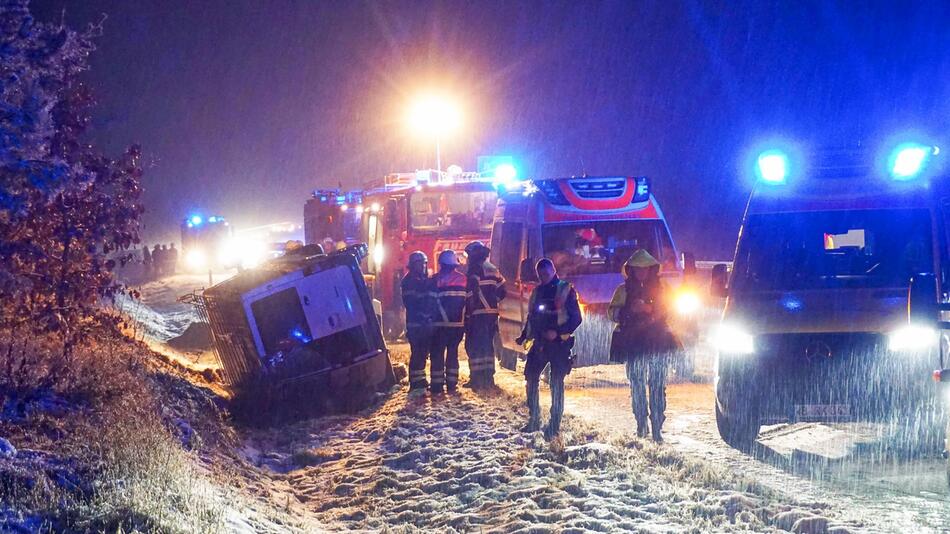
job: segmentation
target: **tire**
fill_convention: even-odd
[[[747,404],[737,409],[738,413],[730,417],[722,413],[718,400],[715,408],[717,428],[722,439],[730,446],[740,451],[748,453],[752,451],[761,426],[757,415],[751,407]],[[739,403],[734,403],[739,407]]]

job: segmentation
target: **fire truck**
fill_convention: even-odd
[[[347,245],[355,244],[359,236],[363,210],[362,191],[356,191],[344,192],[338,189],[321,189],[313,191],[311,198],[306,203],[304,209],[304,234],[305,242],[309,244],[322,244],[326,250],[331,245],[329,252],[338,247],[340,243]]]
[[[201,215],[195,214],[183,219],[180,225],[183,267],[190,272],[202,272],[221,267],[221,250],[231,238],[232,229],[228,221],[223,217],[218,215],[205,217]]]
[[[472,172],[459,172],[456,167],[452,172],[423,170],[412,173],[391,173],[374,182],[367,183],[367,189],[345,192],[334,190],[316,190],[305,206],[305,242],[337,247],[344,243],[366,242],[370,253],[361,265],[374,299],[380,302],[383,330],[389,340],[398,338],[404,331],[404,314],[399,287],[410,252],[420,250],[426,253],[434,270],[437,253],[449,249],[461,252],[470,240],[489,240],[497,196],[494,177]]]
[[[576,366],[587,366],[607,363],[614,324],[607,319],[606,311],[615,289],[623,283],[622,266],[636,249],[645,248],[662,263],[661,275],[672,293],[669,300],[675,304],[674,331],[688,346],[695,337],[698,327],[695,318],[702,306],[698,291],[683,283],[684,272],[695,273],[695,264],[687,254],[682,264],[659,204],[651,193],[649,178],[620,176],[602,177],[583,176],[525,182],[505,190],[498,202],[491,235],[491,261],[508,281],[508,296],[501,304],[501,345],[499,352],[505,367],[517,362],[511,358],[524,350],[515,343],[526,318],[529,295],[538,282],[534,266],[539,258],[548,257],[554,262],[560,276],[575,286],[585,321],[576,334]],[[678,372],[692,375],[693,359],[684,357],[676,363]]]
[[[395,339],[404,331],[404,311],[401,303],[400,282],[405,272],[408,255],[415,250],[421,250],[429,257],[431,269],[436,270],[436,255],[445,250],[454,250],[461,253],[467,243],[473,240],[488,241],[491,233],[492,219],[497,200],[494,178],[475,173],[447,172],[425,170],[412,173],[394,173],[385,176],[381,184],[363,192],[361,240],[368,244],[370,252],[365,269],[375,298],[382,302],[383,329],[389,339]]]

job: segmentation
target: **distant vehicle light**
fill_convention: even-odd
[[[203,220],[204,219],[200,216],[198,215],[194,215],[190,217],[190,222],[194,225],[196,226],[202,224]]]
[[[777,185],[785,184],[787,180],[789,169],[789,159],[786,153],[779,150],[768,150],[759,155],[756,162],[756,173],[759,179],[766,183]]]
[[[713,345],[718,349],[720,353],[742,355],[750,354],[754,352],[754,338],[741,326],[734,324],[722,324],[714,332],[712,338]]]
[[[347,211],[349,208],[350,207],[346,204],[342,204],[340,207],[340,210],[343,211]]]
[[[674,300],[674,308],[679,315],[686,316],[690,316],[696,313],[701,308],[702,304],[700,297],[693,289],[683,289],[676,294]]]
[[[207,257],[203,251],[199,249],[190,249],[185,256],[185,264],[188,269],[194,271],[205,270],[208,266]]]
[[[211,217],[209,217],[208,220],[209,223],[216,223],[218,220],[218,218],[213,216]]]
[[[889,158],[891,178],[901,181],[913,179],[921,173],[931,155],[939,153],[939,148],[922,145],[914,143],[905,143],[896,147]]]
[[[358,205],[355,210],[357,214],[361,214],[364,212],[364,208],[362,205]]]
[[[939,339],[937,332],[933,327],[912,324],[903,326],[893,331],[888,334],[888,349],[893,352],[914,352],[937,348]]]
[[[374,214],[375,213],[379,212],[380,208],[380,204],[376,202],[374,202],[371,206],[371,210]]]

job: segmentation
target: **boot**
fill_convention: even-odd
[[[637,437],[642,438],[646,438],[648,435],[650,430],[649,426],[646,421],[637,421]]]
[[[661,425],[654,422],[652,425],[652,437],[654,442],[659,443],[663,443],[663,438],[661,432]]]
[[[521,432],[526,433],[532,433],[536,432],[540,430],[540,422],[537,420],[530,420],[525,426],[521,428]]]

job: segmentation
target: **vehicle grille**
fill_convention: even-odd
[[[596,180],[572,180],[569,185],[579,197],[586,199],[607,199],[618,198],[624,194],[626,187],[626,178],[616,178],[618,179]]]

